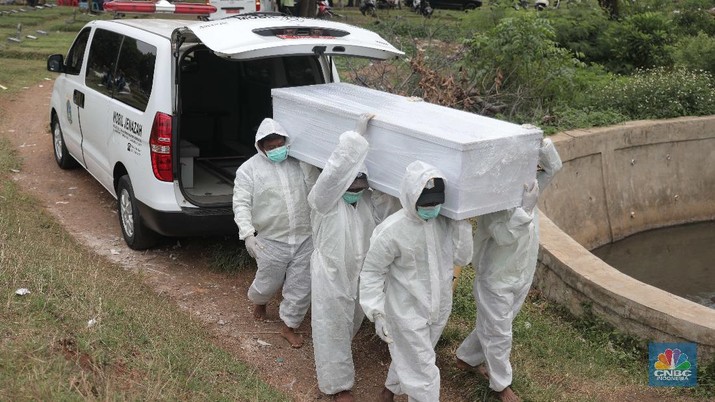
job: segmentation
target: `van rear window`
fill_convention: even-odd
[[[109,31],[98,28],[92,38],[85,81],[87,86],[142,111],[145,110],[152,90],[156,55],[156,47],[147,43]]]

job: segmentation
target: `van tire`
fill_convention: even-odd
[[[134,194],[132,185],[128,175],[123,175],[119,180],[117,186],[117,197],[119,221],[123,236],[125,241],[130,248],[136,250],[143,250],[151,247],[156,244],[159,235],[146,227],[140,214]]]
[[[53,146],[53,151],[56,162],[61,169],[69,169],[77,167],[78,165],[77,161],[70,155],[67,149],[60,124],[56,116],[53,116],[51,126]]]

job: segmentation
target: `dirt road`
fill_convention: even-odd
[[[208,257],[204,252],[207,239],[182,239],[150,251],[140,252],[129,249],[121,238],[116,209],[116,201],[86,171],[79,169],[64,171],[57,166],[53,158],[48,112],[52,81],[46,81],[25,90],[10,100],[0,103],[0,108],[4,111],[0,127],[0,135],[9,138],[23,160],[22,169],[12,177],[23,189],[39,199],[42,205],[76,238],[95,252],[142,276],[156,292],[168,295],[183,310],[202,321],[217,344],[254,368],[265,381],[298,401],[329,400],[318,391],[314,367],[309,317],[299,329],[307,341],[303,349],[293,349],[280,337],[277,307],[279,300],[275,299],[269,304],[268,312],[272,322],[254,322],[246,292],[255,273],[248,268],[232,274],[215,272],[208,268]],[[382,387],[390,360],[387,348],[373,334],[372,326],[366,320],[353,345],[356,368],[356,385],[354,392],[358,401],[373,401]],[[448,401],[466,400],[457,395],[456,386],[443,379],[442,399]],[[229,247],[233,244],[240,246],[237,238],[215,238]]]

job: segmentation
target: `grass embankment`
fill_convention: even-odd
[[[0,306],[0,400],[74,400],[78,399],[171,400],[288,400],[285,396],[267,386],[244,364],[211,343],[211,337],[203,327],[167,299],[156,294],[142,282],[141,276],[127,271],[94,254],[75,242],[52,217],[45,214],[35,200],[22,193],[11,179],[11,169],[22,169],[8,141],[0,138],[0,287],[3,296]],[[45,61],[49,54],[66,52],[80,27],[95,16],[74,13],[73,8],[59,7],[0,16],[0,66],[0,84],[8,89],[0,91],[0,97],[6,98],[55,74],[46,72]],[[8,42],[5,37],[16,35],[18,22],[22,24],[22,43]],[[15,289],[26,288],[32,293],[24,296],[15,295]],[[20,9],[20,6],[2,6],[0,10]],[[35,41],[23,35],[36,35]],[[38,34],[37,30],[46,31],[48,35]]]
[[[35,400],[108,399],[149,400],[286,400],[284,396],[268,387],[244,364],[212,344],[211,338],[206,330],[169,300],[157,294],[144,284],[139,274],[128,272],[89,251],[78,243],[51,217],[45,214],[35,200],[20,192],[9,176],[11,169],[21,169],[7,140],[0,139],[0,287],[3,297],[0,306],[0,400],[31,399]],[[15,295],[15,289],[26,288],[32,293],[24,296]]]
[[[648,366],[647,343],[624,334],[590,313],[590,309],[586,308],[586,314],[579,318],[572,316],[563,308],[541,297],[537,291],[532,291],[513,324],[513,348],[511,361],[514,371],[514,388],[526,401],[580,401],[663,400],[713,400],[715,393],[713,367],[707,368],[701,365],[699,372],[699,386],[694,388],[654,388],[648,386]],[[472,329],[476,313],[472,294],[473,270],[469,267],[464,269],[456,290],[452,315],[438,347],[439,353],[449,365],[449,369],[442,372],[468,388],[473,400],[496,400],[489,392],[487,383],[474,381],[474,377],[451,367],[455,350]]]

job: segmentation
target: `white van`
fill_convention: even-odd
[[[50,105],[50,116],[55,159],[63,170],[80,164],[118,200],[119,219],[125,241],[133,250],[152,247],[159,235],[168,236],[210,235],[236,233],[231,203],[235,171],[240,164],[255,154],[254,137],[257,127],[264,118],[272,116],[271,88],[319,84],[338,80],[334,59],[339,56],[352,56],[380,59],[399,57],[402,53],[373,32],[345,24],[328,21],[259,14],[247,14],[219,20],[203,22],[169,19],[98,20],[90,22],[79,32],[66,57],[55,55],[48,58],[48,70],[61,73],[55,82]]]

